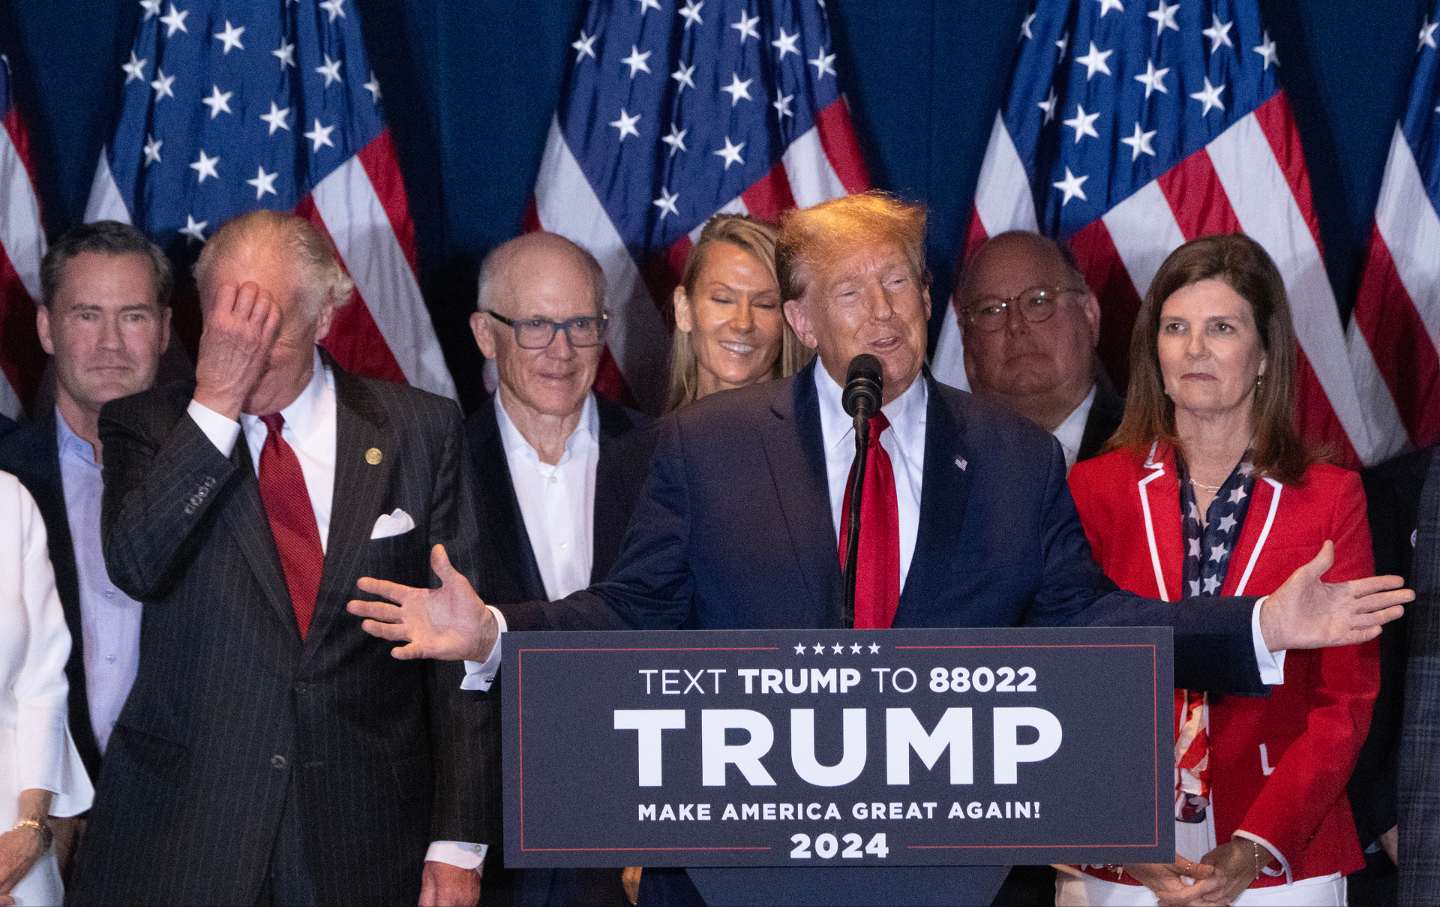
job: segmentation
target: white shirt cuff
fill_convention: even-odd
[[[191,418],[222,455],[228,458],[232,452],[241,430],[239,422],[226,417],[192,399],[187,408],[187,412]]]
[[[489,846],[484,844],[450,841],[435,841],[430,844],[425,857],[426,862],[440,862],[469,870],[478,870],[483,862]]]
[[[1272,686],[1284,685],[1284,666],[1286,651],[1272,652],[1267,646],[1262,636],[1260,618],[1261,608],[1266,600],[1268,596],[1259,598],[1253,609],[1251,624],[1253,645],[1261,683]]]
[[[490,689],[499,671],[501,660],[501,645],[504,633],[509,629],[503,614],[492,606],[487,605],[497,623],[498,631],[495,643],[488,657],[482,662],[464,660],[465,676],[461,684],[462,690],[484,692]]]
[[[1266,848],[1280,863],[1280,868],[1263,867],[1261,871],[1262,875],[1274,877],[1284,876],[1287,884],[1293,883],[1290,865],[1279,849],[1269,842],[1257,835],[1243,830],[1235,830],[1233,837],[1245,839],[1256,843]]]

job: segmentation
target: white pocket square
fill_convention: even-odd
[[[370,540],[376,540],[397,536],[416,528],[412,517],[402,509],[396,508],[392,513],[384,514],[377,518],[371,533]]]

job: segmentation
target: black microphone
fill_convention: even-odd
[[[854,600],[857,577],[857,560],[863,494],[869,435],[869,417],[881,408],[883,380],[882,364],[874,355],[861,353],[851,360],[847,369],[846,381],[842,394],[842,405],[846,413],[854,418],[856,450],[849,490],[850,506],[847,537],[844,541],[846,554],[842,609],[842,625],[848,629],[854,626]]]
[[[878,358],[870,354],[862,353],[852,359],[847,369],[846,380],[842,395],[842,405],[846,413],[857,418],[867,418],[881,408],[883,381],[883,368]]]

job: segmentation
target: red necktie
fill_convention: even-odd
[[[895,477],[891,460],[880,442],[881,435],[890,425],[883,412],[870,417],[865,480],[862,491],[860,536],[858,540],[854,624],[855,629],[890,628],[898,606],[900,587],[899,544],[899,520]],[[852,463],[842,510],[839,556],[842,572],[845,568],[846,552],[843,546],[848,533],[855,465]]]
[[[259,477],[260,493],[284,574],[301,638],[305,639],[315,609],[323,566],[323,554],[315,517],[299,462],[293,450],[281,437],[283,418],[278,412],[260,417],[269,432],[261,451]]]

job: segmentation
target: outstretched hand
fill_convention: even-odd
[[[1266,599],[1260,614],[1261,633],[1268,648],[1273,651],[1288,649],[1308,649],[1357,644],[1376,638],[1384,624],[1403,616],[1404,604],[1414,600],[1414,592],[1403,587],[1404,581],[1399,575],[1375,576],[1338,583],[1326,583],[1320,579],[1334,563],[1334,544],[1327,540],[1313,560],[1296,569],[1278,589]]]
[[[498,637],[498,623],[464,576],[452,566],[442,545],[436,544],[431,551],[431,568],[440,581],[439,589],[418,588],[369,577],[359,578],[357,586],[361,592],[381,597],[387,601],[350,600],[347,605],[348,612],[363,618],[360,629],[376,638],[405,643],[392,650],[392,656],[401,659],[419,659],[484,661],[490,654]]]

